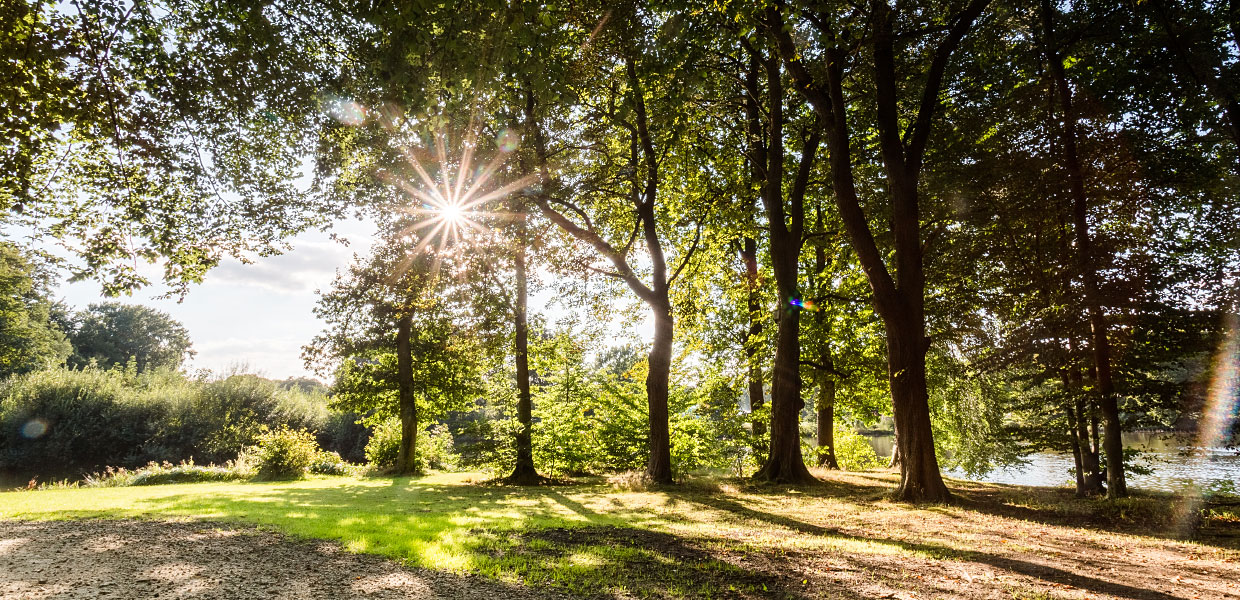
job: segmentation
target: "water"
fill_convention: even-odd
[[[1186,439],[1174,435],[1155,433],[1132,433],[1124,435],[1125,448],[1134,448],[1143,451],[1138,463],[1151,469],[1148,475],[1128,475],[1128,485],[1132,488],[1172,492],[1179,491],[1191,485],[1205,488],[1234,485],[1240,488],[1240,452],[1219,448],[1208,449],[1192,454],[1184,452]],[[956,470],[945,470],[944,475],[956,478],[987,482],[1042,486],[1074,486],[1074,457],[1070,454],[1044,452],[1027,456],[1028,464],[1010,469],[998,469],[977,478]],[[891,436],[870,437],[871,444],[880,456],[890,456],[892,440]]]

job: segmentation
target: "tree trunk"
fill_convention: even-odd
[[[761,439],[766,431],[766,422],[756,412],[765,405],[765,395],[762,377],[762,370],[757,359],[758,350],[755,346],[755,340],[759,339],[762,333],[762,325],[756,315],[762,310],[759,290],[756,240],[752,238],[744,238],[741,254],[746,270],[746,281],[748,286],[747,301],[749,324],[748,333],[744,345],[748,368],[748,390],[751,412],[754,416],[752,420],[752,430],[755,441],[755,452],[760,456],[766,451]]]
[[[674,482],[671,462],[668,399],[674,323],[669,300],[664,296],[663,300],[652,305],[655,333],[648,359],[649,368],[646,383],[649,418],[649,459],[647,473],[648,478],[655,483],[670,484]]]
[[[1077,120],[1073,106],[1072,92],[1067,80],[1063,62],[1057,51],[1054,30],[1054,11],[1049,0],[1042,0],[1042,15],[1046,41],[1046,56],[1059,98],[1064,122],[1062,129],[1062,152],[1073,202],[1073,217],[1079,264],[1092,335],[1092,345],[1098,395],[1105,429],[1104,444],[1107,462],[1107,493],[1110,498],[1127,497],[1127,492],[1124,471],[1120,420],[1113,382],[1107,319],[1102,307],[1097,276],[1097,266],[1094,260],[1088,226],[1088,200],[1085,190],[1085,175],[1077,151]]]
[[[832,469],[839,469],[834,444],[834,409],[837,389],[836,372],[831,346],[832,328],[826,311],[827,279],[824,275],[826,268],[826,251],[820,239],[815,248],[814,270],[810,275],[810,281],[819,305],[814,318],[819,353],[817,415],[816,415],[818,455],[817,466]],[[823,209],[820,203],[816,208],[816,229],[820,236],[825,234]]]
[[[927,341],[924,335],[924,321],[910,319],[907,323],[896,320],[887,324],[887,345],[889,356],[889,381],[893,398],[893,408],[896,431],[895,447],[898,454],[901,468],[901,482],[897,494],[902,500],[912,502],[946,502],[952,497],[941,477],[935,451],[928,402],[925,363]]]
[[[413,387],[412,358],[410,343],[412,324],[412,316],[404,313],[398,321],[397,340],[397,352],[399,415],[401,423],[401,441],[394,470],[395,474],[413,474],[419,471],[416,458],[417,415]]]
[[[833,422],[836,388],[835,376],[824,371],[820,374],[819,389],[819,396],[817,406],[817,440],[819,451],[817,466],[832,469],[839,469],[834,445]]]
[[[771,257],[780,306],[771,392],[770,447],[766,461],[754,478],[783,483],[804,483],[816,481],[805,464],[801,449],[799,414],[804,405],[802,397],[800,328],[801,298],[799,291],[799,261],[804,223],[804,192],[819,142],[819,130],[814,128],[803,150],[799,169],[786,204],[784,193],[784,120],[782,109],[784,98],[779,60],[773,56],[762,59],[767,75],[767,145],[761,155],[765,167],[761,173],[762,202],[767,213]]]
[[[516,381],[518,392],[517,415],[519,427],[515,437],[516,453],[516,460],[513,472],[504,480],[508,483],[518,485],[537,485],[543,481],[535,467],[532,454],[532,404],[528,363],[528,337],[527,304],[528,289],[525,238],[525,225],[524,212],[520,212],[522,216],[519,224],[520,238],[515,260],[516,296],[514,305]]]
[[[1071,450],[1073,454],[1075,470],[1075,475],[1076,497],[1087,497],[1086,485],[1084,475],[1083,452],[1078,434],[1078,417],[1071,404],[1065,403],[1064,407],[1067,418]],[[1067,378],[1065,374],[1064,381],[1066,390]]]
[[[1082,462],[1085,495],[1097,495],[1105,492],[1101,473],[1097,443],[1091,444],[1088,423],[1086,419],[1087,410],[1085,400],[1078,395],[1074,405],[1078,416],[1075,434],[1079,441],[1082,452]]]

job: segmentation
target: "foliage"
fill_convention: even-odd
[[[460,458],[455,454],[453,437],[445,425],[437,424],[418,432],[416,459],[418,470],[422,472],[427,470],[448,471],[456,470]],[[401,441],[401,424],[399,419],[389,418],[378,422],[374,427],[365,449],[368,464],[374,469],[381,472],[388,470],[395,465]]]
[[[264,479],[302,478],[319,456],[320,451],[311,432],[303,430],[293,430],[286,427],[265,432],[259,435],[256,449],[257,475]]]
[[[877,469],[886,466],[876,454],[868,440],[850,428],[841,426],[837,424],[834,430],[835,454],[841,468],[850,471],[865,471]]]
[[[399,420],[394,418],[387,418],[374,425],[365,448],[365,455],[368,463],[371,467],[382,471],[393,467],[396,463],[398,453],[401,440],[401,428]]]
[[[73,314],[69,336],[74,351],[68,362],[70,366],[78,368],[93,364],[105,369],[134,362],[139,373],[150,369],[179,369],[186,358],[192,358],[194,354],[188,332],[181,323],[174,320],[167,314],[145,306],[109,302],[100,304],[91,304],[86,310]]]
[[[254,4],[224,6],[191,0],[159,4],[104,0],[74,4],[47,2],[9,3],[0,9],[0,52],[9,66],[0,93],[0,131],[8,142],[0,148],[0,224],[27,225],[39,239],[58,241],[81,260],[72,265],[76,275],[97,277],[111,295],[151,283],[139,265],[159,261],[164,281],[183,293],[226,256],[242,257],[279,252],[282,239],[326,221],[336,212],[332,204],[310,202],[299,180],[305,155],[313,145],[328,82],[336,71],[321,38],[303,29],[310,26],[298,16]]]
[[[73,477],[111,467],[135,468],[144,464],[197,460],[218,465],[234,459],[245,447],[255,444],[264,427],[302,429],[318,432],[320,444],[335,451],[358,444],[358,437],[350,432],[358,416],[329,412],[325,396],[281,388],[273,382],[251,375],[237,375],[214,381],[192,380],[177,372],[159,370],[140,373],[124,369],[103,370],[95,368],[73,370],[64,368],[31,372],[0,383],[0,473],[9,476]],[[350,435],[336,437],[342,431]]]
[[[53,306],[48,297],[48,274],[27,259],[23,250],[8,242],[0,242],[0,378],[61,364],[69,353],[70,348],[63,333],[52,321]]]

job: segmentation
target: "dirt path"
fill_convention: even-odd
[[[482,600],[556,598],[560,596],[478,578],[422,569],[410,569],[380,557],[346,553],[333,543],[293,540],[276,533],[219,523],[95,520],[41,522],[0,521],[0,599],[89,598],[258,598],[475,599]]]

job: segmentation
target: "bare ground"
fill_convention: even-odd
[[[0,599],[190,598],[207,599],[227,598],[468,599],[482,600],[556,598],[564,596],[478,578],[425,569],[412,569],[376,556],[347,553],[331,542],[293,540],[277,533],[220,523],[101,520],[38,521],[0,521]]]

